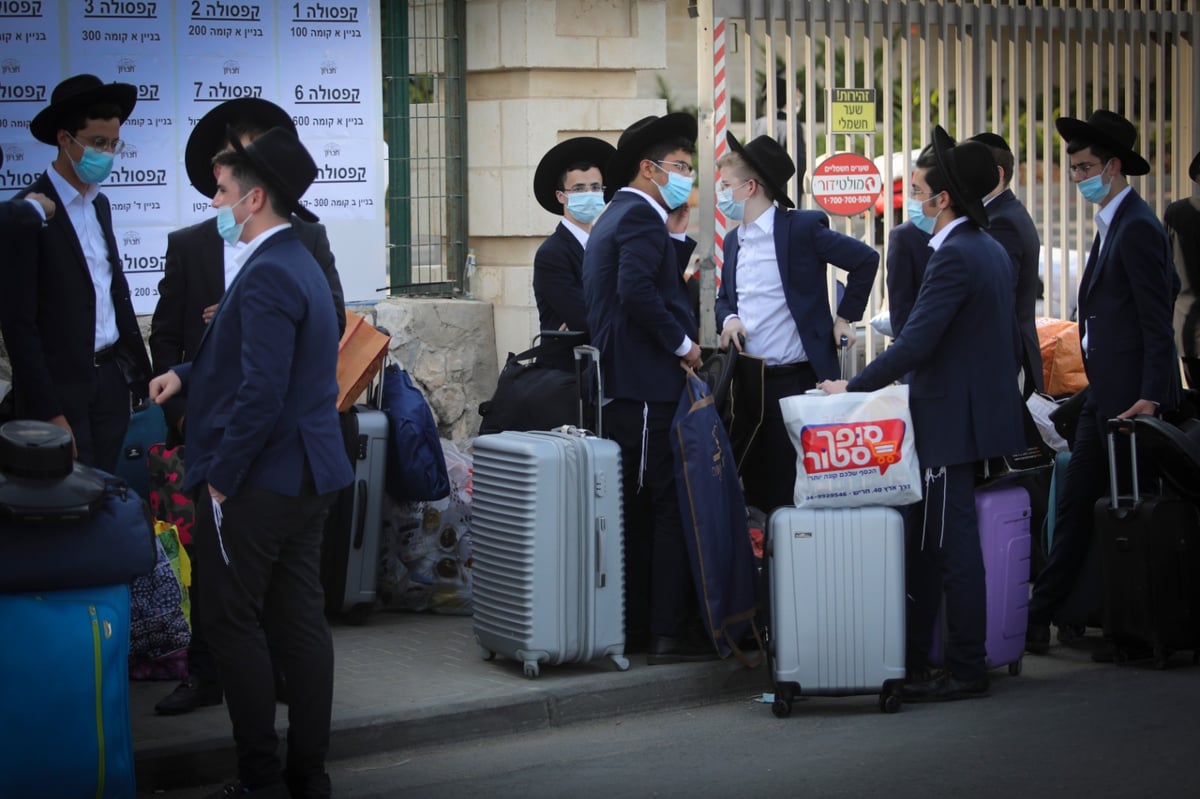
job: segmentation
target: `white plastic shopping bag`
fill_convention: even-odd
[[[855,392],[827,395],[820,392],[782,398],[780,404],[783,418],[797,455],[797,476],[793,499],[797,507],[846,507],[911,504],[922,499],[921,482],[908,399],[908,385],[898,385],[867,393]]]

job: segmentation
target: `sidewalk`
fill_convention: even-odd
[[[747,671],[734,660],[647,667],[644,655],[631,655],[629,671],[619,672],[610,661],[542,667],[537,679],[525,678],[521,664],[498,656],[492,662],[483,661],[473,637],[471,617],[379,612],[361,626],[333,626],[336,666],[330,760],[561,725],[660,707],[698,706],[733,696],[753,696],[769,688],[765,667]],[[156,716],[152,706],[175,687],[174,682],[132,682],[131,710],[139,795],[165,789],[220,782],[234,777],[235,765],[229,721],[224,704],[173,717]],[[286,707],[279,705],[279,730],[286,730]]]

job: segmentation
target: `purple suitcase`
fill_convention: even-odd
[[[975,500],[987,588],[987,626],[986,653],[988,668],[996,668],[1007,665],[1010,674],[1015,676],[1021,673],[1027,623],[1031,546],[1030,522],[1031,504],[1027,491],[1023,487],[1002,485],[977,490]],[[933,665],[940,666],[942,662],[943,619],[938,614],[930,660]]]

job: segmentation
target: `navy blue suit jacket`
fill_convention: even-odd
[[[584,290],[591,341],[600,351],[605,398],[677,403],[684,384],[685,373],[679,366],[680,357],[674,354],[686,336],[693,337],[695,326],[682,267],[696,244],[690,240],[684,246],[671,237],[661,216],[642,195],[621,190],[593,225],[584,259]]]
[[[17,196],[40,191],[56,204],[58,210],[45,227],[37,231],[32,250],[26,250],[17,261],[18,267],[9,271],[4,292],[0,292],[0,319],[13,370],[13,390],[17,417],[46,420],[65,412],[65,406],[86,407],[96,381],[94,368],[96,293],[80,241],[49,176],[43,174]],[[132,303],[113,229],[111,209],[106,195],[99,193],[93,204],[107,247],[111,272],[110,294],[114,306],[118,338],[114,348],[130,390],[138,400],[147,396],[150,364]]]
[[[1028,212],[1011,190],[1007,189],[986,205],[989,222],[988,233],[1000,243],[1010,257],[1014,273],[1016,317],[1024,351],[1029,360],[1037,390],[1044,391],[1042,364],[1035,320],[1037,295],[1040,284],[1039,269],[1040,240],[1036,226]]]
[[[969,221],[958,225],[930,258],[915,305],[898,339],[848,384],[849,391],[875,391],[910,373],[910,404],[919,459],[923,467],[949,466],[1018,452],[1025,448],[1022,401],[1018,386],[1019,342],[1015,322],[1010,262],[1001,245]]]
[[[892,229],[888,239],[885,275],[888,296],[889,316],[893,339],[899,336],[910,314],[920,288],[927,264],[932,254],[929,244],[931,236],[914,225],[908,220]]]
[[[840,378],[840,366],[833,334],[833,316],[830,312],[827,283],[828,264],[847,271],[846,289],[839,305],[837,315],[853,323],[862,318],[878,267],[879,255],[873,248],[858,240],[830,229],[824,212],[777,209],[774,222],[774,242],[785,298],[808,358],[819,379]],[[722,327],[725,317],[738,312],[736,271],[739,245],[737,232],[730,232],[725,238],[722,282],[716,301],[717,327]]]
[[[575,236],[561,221],[551,236],[546,239],[538,249],[534,259],[533,286],[541,330],[557,330],[565,323],[569,331],[587,331],[587,308],[584,300],[582,272],[584,249]]]
[[[1084,351],[1085,368],[1091,388],[1091,403],[1103,417],[1112,417],[1125,411],[1140,398],[1157,402],[1162,410],[1173,410],[1179,398],[1180,384],[1173,337],[1172,312],[1179,285],[1166,232],[1148,204],[1132,189],[1117,208],[1102,251],[1097,258],[1095,242],[1088,258],[1078,293],[1079,318],[1086,327],[1087,345]]]
[[[42,223],[41,218],[36,210],[25,199],[0,202],[0,229],[7,238],[24,233],[34,232],[40,228]]]
[[[226,292],[191,362],[175,367],[188,393],[186,436],[188,466],[184,486],[186,490],[207,482],[227,496],[233,496],[245,484],[288,496],[299,495],[306,461],[319,494],[348,486],[353,477],[336,410],[337,325],[325,276],[292,229],[271,234],[245,264]]]

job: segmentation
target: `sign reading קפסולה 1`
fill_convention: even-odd
[[[831,107],[829,133],[834,134],[867,134],[874,133],[876,128],[876,91],[872,89],[834,88],[830,90]]]

